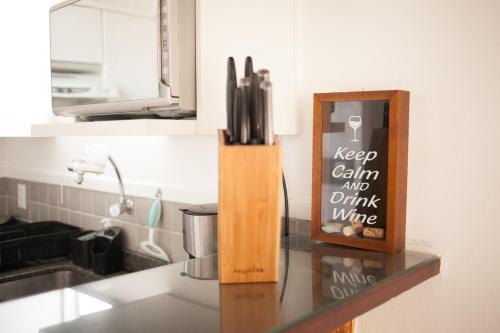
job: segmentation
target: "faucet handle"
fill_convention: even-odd
[[[119,203],[114,204],[109,207],[109,212],[110,216],[116,218],[120,216],[125,213],[130,214],[132,214],[134,210],[134,205],[133,201],[127,198],[123,199],[121,199]]]
[[[117,203],[112,205],[109,208],[109,213],[112,217],[116,218],[123,214],[123,208],[121,204],[119,203]]]

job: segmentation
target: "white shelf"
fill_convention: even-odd
[[[197,134],[197,120],[170,120],[148,119],[139,119],[135,120],[104,121],[88,122],[61,123],[39,124],[32,125],[31,132],[33,137],[47,137],[70,136],[172,136],[193,135]]]

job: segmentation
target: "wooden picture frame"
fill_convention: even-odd
[[[336,244],[389,253],[396,253],[405,248],[407,174],[409,117],[409,101],[410,93],[406,91],[396,90],[392,91],[382,91],[335,93],[322,93],[314,95],[313,141],[312,208],[311,237],[315,240]],[[384,209],[377,208],[383,217],[383,221],[377,221],[384,225],[375,229],[384,229],[384,235],[382,239],[368,238],[363,235],[373,229],[347,236],[342,232],[326,233],[323,228],[331,221],[322,221],[323,217],[322,208],[334,209],[333,218],[338,217],[333,198],[328,203],[328,198],[324,198],[324,193],[323,185],[329,186],[336,174],[327,172],[329,179],[325,179],[324,167],[330,167],[327,160],[333,159],[328,155],[326,160],[323,155],[331,146],[335,147],[334,135],[340,140],[340,135],[333,132],[349,131],[350,120],[345,126],[346,120],[343,124],[334,121],[336,107],[342,105],[350,106],[349,102],[368,104],[375,101],[379,101],[384,103],[385,108],[383,112],[383,135],[384,139],[378,147],[387,147],[386,151],[375,155],[379,157],[384,155],[384,163],[377,165],[382,165],[383,181],[374,177],[379,191],[383,191],[385,197],[382,201]],[[360,216],[364,219],[362,223],[363,228],[369,228],[366,218],[368,214],[351,213],[350,218],[332,224],[345,228],[355,220],[360,221]],[[368,129],[372,134],[369,139],[356,145],[374,144],[375,130],[381,130],[375,127]],[[359,128],[366,129],[365,128],[351,126],[354,132],[354,139],[350,142],[358,142],[364,140],[356,140],[356,132]],[[370,152],[362,149],[357,151],[353,148],[353,153],[364,153],[366,157]],[[347,184],[357,182],[348,180],[346,184],[348,189],[352,191],[353,187]],[[332,156],[341,156],[337,147],[337,152]],[[367,111],[361,107],[364,116]],[[326,136],[329,142],[323,142]],[[328,106],[332,108],[328,110],[324,108]],[[356,187],[362,183],[360,179]],[[355,195],[360,195],[361,189]],[[332,205],[327,207],[326,203]]]

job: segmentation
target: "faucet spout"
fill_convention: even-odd
[[[76,184],[81,185],[83,183],[84,179],[84,175],[80,173],[79,174],[78,172],[77,177],[75,180]]]
[[[76,173],[77,177],[75,180],[76,184],[80,185],[84,182],[84,177],[87,171],[84,167],[85,165],[85,159],[80,157],[78,157],[73,159],[73,160],[68,167],[67,166],[68,171]]]
[[[101,149],[94,149],[99,152],[97,159],[93,155],[91,159],[86,155],[82,157],[75,157],[68,167],[68,171],[76,173],[76,177],[75,182],[80,186],[83,182],[86,174],[90,173],[100,175],[104,173],[106,163],[109,161],[115,171],[119,185],[119,202],[111,206],[109,210],[111,216],[116,218],[125,213],[132,214],[134,210],[134,204],[132,200],[126,196],[121,174],[116,163],[112,157]]]
[[[124,212],[131,214],[133,213],[134,207],[132,200],[131,200],[126,196],[123,183],[121,174],[118,167],[116,163],[111,156],[108,156],[108,159],[114,170],[118,179],[119,185],[119,190],[120,194],[119,201],[119,209],[120,215]]]

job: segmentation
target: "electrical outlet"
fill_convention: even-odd
[[[26,200],[26,185],[24,184],[18,184],[17,187],[17,204],[18,208],[26,210],[27,209]]]

